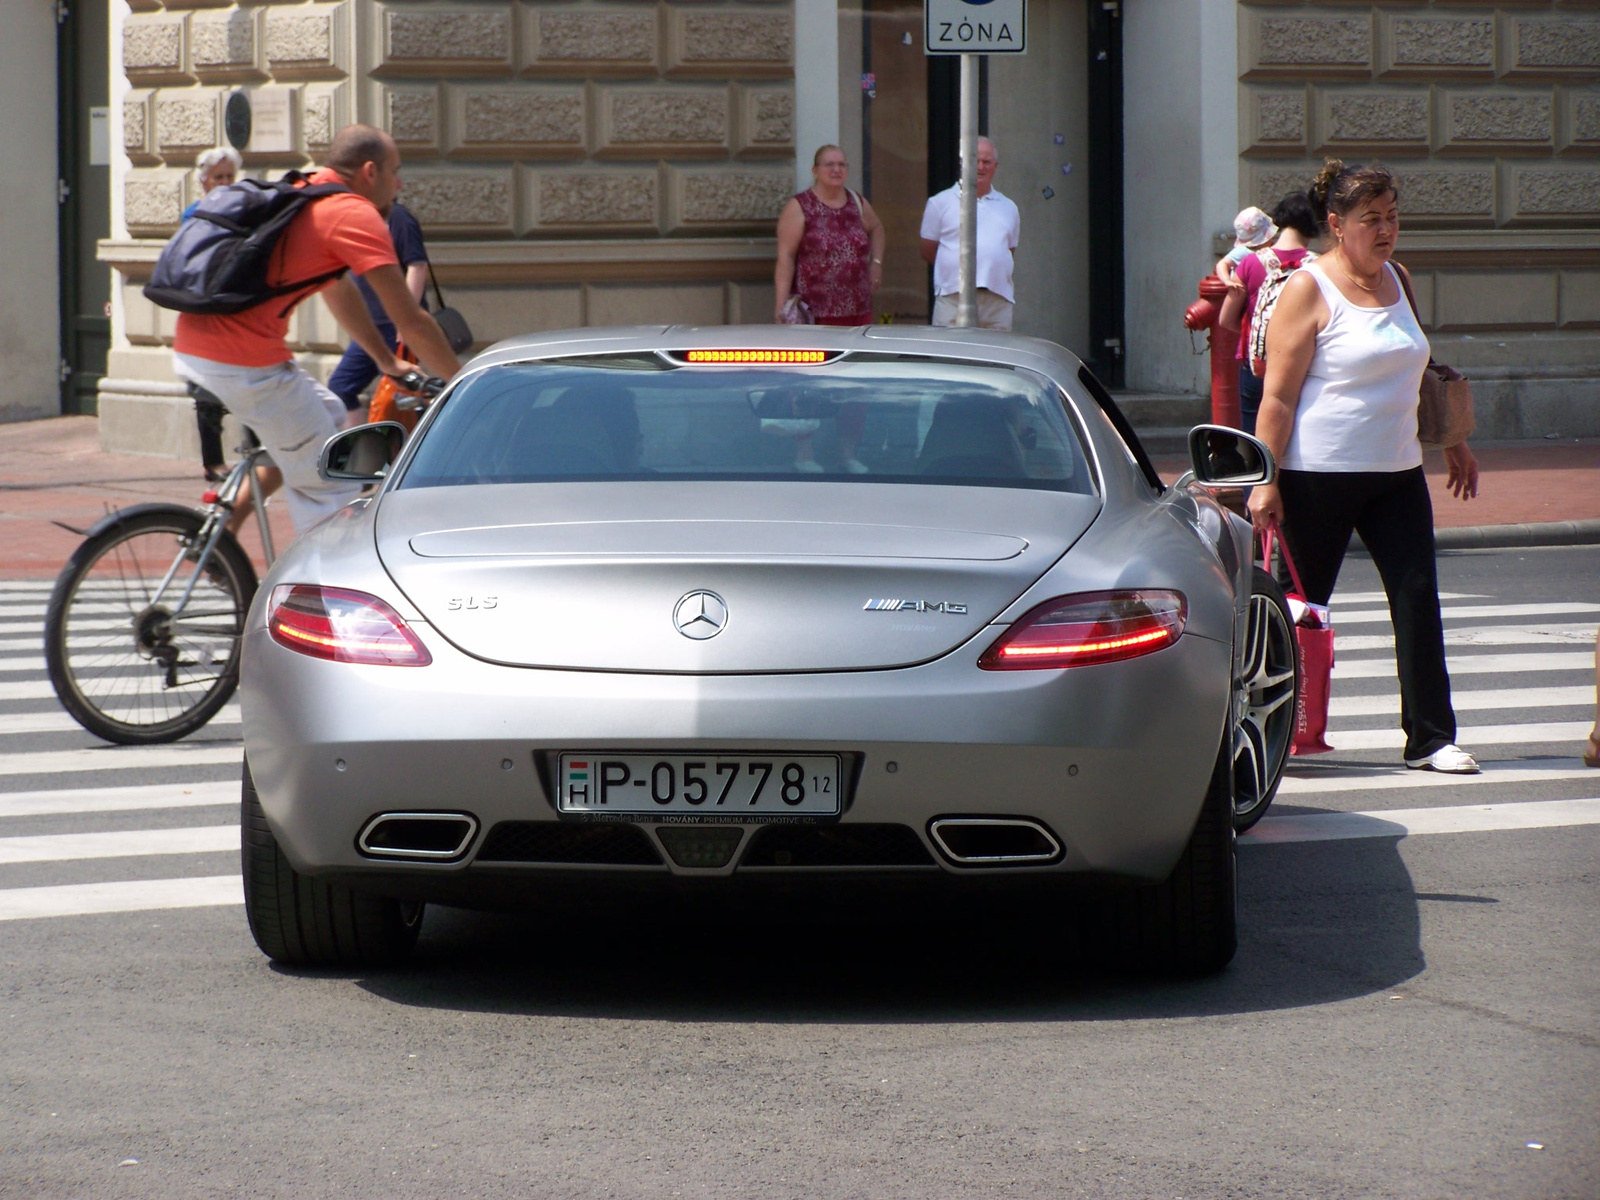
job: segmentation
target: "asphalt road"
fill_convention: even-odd
[[[220,723],[168,756],[96,746],[37,691],[40,590],[0,586],[0,1196],[528,1196],[1595,1197],[1600,1189],[1600,865],[1599,778],[1576,758],[1591,712],[1593,631],[1600,618],[1600,548],[1448,553],[1440,563],[1463,743],[1485,762],[1486,774],[1470,783],[1397,771],[1387,622],[1370,562],[1352,557],[1334,602],[1339,638],[1331,755],[1296,762],[1270,817],[1241,846],[1241,946],[1233,966],[1213,979],[1179,982],[1099,974],[1073,965],[1047,913],[1018,903],[964,922],[948,914],[813,921],[803,912],[552,912],[504,917],[431,909],[413,965],[385,973],[293,972],[273,968],[252,946],[234,890],[238,726]],[[47,916],[160,893],[196,906]],[[27,839],[168,830],[143,841]]]

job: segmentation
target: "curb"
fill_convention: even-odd
[[[1570,521],[1443,528],[1435,530],[1435,546],[1437,550],[1521,548],[1600,545],[1600,518]],[[1358,535],[1353,535],[1349,552],[1364,555],[1369,554]]]
[[[1447,528],[1436,530],[1435,541],[1437,549],[1466,549],[1567,546],[1600,544],[1600,519],[1488,526]]]

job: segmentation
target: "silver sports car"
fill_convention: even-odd
[[[1072,354],[1046,341],[972,331],[758,327],[572,331],[502,343],[473,360],[401,447],[397,425],[346,430],[324,448],[323,474],[379,485],[296,542],[263,581],[243,638],[243,859],[249,924],[263,952],[284,963],[394,962],[414,945],[423,903],[494,906],[569,889],[829,888],[846,875],[971,890],[996,879],[1092,895],[1121,958],[1193,971],[1220,968],[1235,950],[1234,834],[1268,805],[1290,747],[1297,679],[1291,623],[1278,586],[1252,562],[1249,527],[1211,494],[1272,477],[1271,454],[1245,435],[1205,426],[1191,434],[1192,475],[1164,486],[1110,396]]]

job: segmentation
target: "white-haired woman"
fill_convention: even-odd
[[[243,165],[241,155],[231,147],[216,147],[201,153],[196,164],[197,175],[202,191],[202,197],[218,187],[230,185],[236,181]],[[182,211],[181,220],[188,221],[201,202],[199,197]]]

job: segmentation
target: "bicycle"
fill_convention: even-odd
[[[239,446],[240,458],[214,490],[205,492],[200,510],[169,503],[142,504],[114,511],[92,527],[59,574],[48,602],[45,631],[46,663],[50,682],[66,711],[90,733],[118,744],[158,744],[177,740],[204,726],[230,699],[238,685],[240,636],[259,581],[249,556],[227,528],[244,482],[268,453],[257,445]],[[412,370],[397,381],[422,407],[442,390],[445,382]],[[251,486],[250,499],[269,569],[276,557],[261,487]]]

